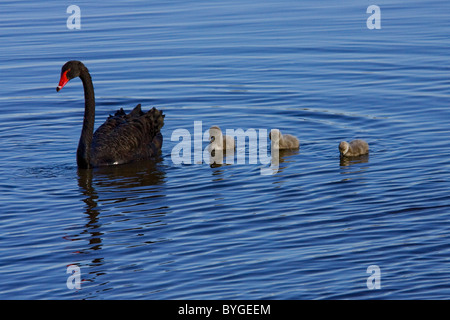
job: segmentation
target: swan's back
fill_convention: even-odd
[[[164,119],[165,115],[160,111],[154,108],[144,114],[141,109],[140,103],[127,115],[122,108],[116,112],[114,116],[110,116],[95,132],[93,136],[91,156],[92,165],[96,166],[120,164],[153,158],[159,154],[162,146],[163,138],[160,131],[164,124]]]
[[[363,155],[368,153],[369,151],[369,146],[367,142],[363,140],[359,139],[355,139],[357,140],[354,140],[349,143],[345,141],[340,142],[339,147],[340,155],[350,157]]]
[[[233,136],[224,135],[223,138],[223,149],[226,150],[235,149],[235,140]]]
[[[283,134],[280,140],[280,149],[295,149],[299,148],[299,141],[295,136],[288,134]]]
[[[367,142],[363,140],[359,139],[357,139],[350,142],[350,148],[351,154],[356,155],[363,155],[368,153],[369,151],[369,146]]]
[[[300,145],[298,138],[292,135],[288,134],[282,134],[280,130],[278,129],[272,129],[269,135],[269,139],[270,138],[272,142],[271,144],[272,148],[276,148],[276,144],[278,141],[278,149],[298,149]]]

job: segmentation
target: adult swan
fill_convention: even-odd
[[[163,138],[160,131],[164,124],[164,119],[165,115],[160,111],[154,108],[145,113],[141,111],[141,104],[137,105],[129,114],[125,113],[122,108],[116,112],[114,116],[110,116],[94,133],[95,111],[95,103],[94,90],[92,80],[88,70],[82,62],[73,60],[66,63],[62,66],[60,81],[55,91],[59,91],[73,78],[80,77],[83,84],[85,101],[85,109],[83,125],[77,151],[77,163],[80,168],[89,168],[101,166],[116,165],[152,158],[159,154],[162,146]]]

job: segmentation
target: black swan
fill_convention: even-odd
[[[83,84],[85,101],[85,110],[82,130],[77,151],[77,163],[79,168],[89,168],[102,166],[123,164],[131,162],[153,158],[159,154],[163,143],[163,138],[160,131],[164,124],[164,119],[165,115],[160,111],[154,108],[145,113],[141,111],[141,105],[139,104],[127,115],[122,108],[116,112],[114,116],[110,116],[94,133],[95,111],[95,101],[94,90],[92,80],[88,70],[82,62],[73,60],[66,62],[62,68],[60,80],[56,92],[60,91],[72,78],[80,77]]]

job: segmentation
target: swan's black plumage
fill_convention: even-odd
[[[160,131],[164,124],[164,119],[165,115],[159,110],[153,108],[147,112],[142,112],[140,103],[128,114],[121,108],[112,116],[110,115],[106,121],[93,133],[95,117],[95,100],[92,82],[89,72],[82,62],[78,61],[69,61],[62,67],[61,78],[57,91],[59,91],[71,78],[80,77],[83,83],[85,98],[85,110],[83,126],[77,152],[77,162],[79,167],[84,168],[88,168],[101,166],[123,164],[131,162],[153,158],[159,154],[163,143],[163,138]]]
[[[91,159],[94,166],[128,163],[134,161],[148,159],[156,156],[161,148],[163,139],[160,130],[164,123],[164,116],[161,111],[153,108],[146,113],[141,111],[141,105],[139,104],[127,115],[122,108],[114,116],[110,116],[95,132],[93,136],[92,147],[92,153],[96,155],[95,159]]]

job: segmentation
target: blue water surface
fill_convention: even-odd
[[[448,1],[296,1],[292,0],[168,1],[76,1],[81,11],[80,29],[69,29],[67,8],[72,2],[50,1],[3,1],[0,5],[0,101],[2,116],[0,131],[0,299],[448,299],[450,295],[450,139],[449,120],[450,22]],[[96,127],[119,108],[129,110],[140,102],[145,110],[155,106],[165,112],[164,143],[160,160],[93,170],[77,170],[75,157],[84,111],[83,89],[79,79],[72,80],[60,93],[55,92],[62,64],[71,59],[82,60],[91,71],[96,93]],[[300,138],[300,150],[280,154],[279,171],[270,175],[261,175],[262,162],[250,163],[251,147],[238,150],[246,156],[246,162],[213,165],[193,157],[190,163],[176,164],[171,153],[180,141],[172,138],[177,129],[188,130],[194,140],[195,122],[200,123],[202,133],[214,124],[226,129],[259,130],[276,128]],[[359,137],[370,144],[370,156],[348,161],[339,158],[338,143]],[[368,29],[366,8],[374,4],[381,9],[381,29]],[[81,289],[70,289],[67,285],[69,264],[80,267]],[[367,268],[373,265],[380,267],[380,288],[369,289]]]

